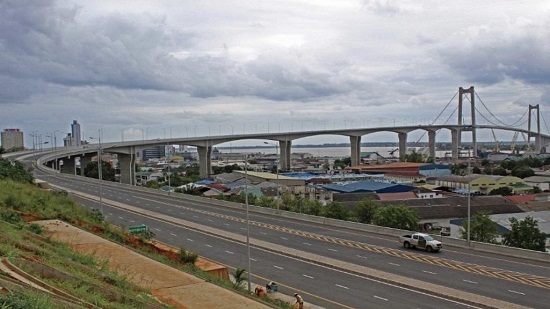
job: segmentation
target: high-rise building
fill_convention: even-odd
[[[71,135],[72,137],[71,146],[81,146],[82,142],[81,137],[81,131],[80,124],[75,120],[73,120],[73,122],[71,125]]]
[[[6,150],[7,150],[14,149],[12,150],[20,149],[24,149],[24,136],[23,132],[18,129],[12,128],[8,128],[10,129],[4,129],[1,133],[1,141],[2,147]]]

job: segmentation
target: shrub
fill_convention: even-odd
[[[187,251],[186,249],[182,247],[179,251],[179,258],[182,263],[186,264],[190,264],[194,265],[198,258],[198,254]]]

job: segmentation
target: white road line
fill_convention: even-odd
[[[462,280],[465,282],[466,282],[474,284],[478,284],[478,282],[468,280],[464,279]]]
[[[275,265],[273,266],[278,269],[282,270],[285,268]]]
[[[195,240],[187,238],[188,241],[193,242]]]
[[[119,219],[124,219],[120,216],[118,216]]]
[[[208,219],[209,222],[213,222],[213,220],[212,219]]]
[[[338,250],[329,248],[328,250],[330,251],[337,252],[338,252]]]
[[[228,223],[224,223],[225,226],[229,226],[229,224]]]
[[[288,240],[288,238],[283,237],[279,237],[284,240]]]
[[[160,206],[158,206],[154,208],[159,209],[160,209]]]
[[[168,209],[166,210],[171,212],[172,210],[168,208]]]
[[[113,214],[112,213],[108,213],[109,216],[113,216]]]
[[[374,295],[373,294],[374,297],[381,300],[388,301],[388,299]]]
[[[208,244],[206,244],[204,245],[210,248],[212,248],[212,246]]]
[[[342,285],[336,284],[335,285],[335,286],[346,289],[350,289],[347,287]]]
[[[400,264],[394,263],[389,262],[388,264],[400,267]]]
[[[247,230],[247,229],[243,227],[243,228],[240,229],[242,230]]]
[[[423,270],[425,271],[422,272],[431,274],[433,275],[437,275],[436,274],[435,272],[427,271]]]
[[[255,261],[255,262],[259,260],[251,258],[250,259],[251,261]]]
[[[312,245],[309,243],[305,243],[305,242],[302,244],[310,246]]]
[[[229,254],[233,254],[235,253],[227,250],[224,252],[227,252]]]
[[[134,223],[136,222],[133,220],[129,220],[129,222]]]
[[[314,277],[304,274],[302,275],[307,278],[314,279]]]
[[[177,235],[173,233],[171,233],[169,234],[175,237],[177,237]]]
[[[512,290],[508,290],[508,292],[509,292],[522,295],[527,295],[524,293]]]
[[[197,218],[199,217],[194,215],[194,216],[192,217]]]
[[[157,228],[153,228],[156,230],[160,232],[161,230]]]
[[[356,254],[357,257],[362,258],[367,258],[367,256],[357,255]]]
[[[178,214],[185,215],[185,213],[181,212]]]
[[[260,232],[260,234],[265,235],[266,235],[268,234],[264,232]]]

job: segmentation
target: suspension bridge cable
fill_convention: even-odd
[[[474,91],[475,94],[478,99],[481,103],[484,108],[501,124],[504,126],[513,127],[517,127],[516,125],[525,115],[525,114],[519,119],[515,122],[511,124],[507,124],[502,121],[491,112],[485,104],[481,98],[478,94],[478,93]]]
[[[547,134],[550,134],[550,129],[549,131],[548,126],[543,116],[541,114],[541,117],[546,128],[547,132]]]
[[[434,120],[430,125],[434,125],[435,123],[447,108],[451,103],[454,99],[458,93],[458,91],[457,91],[447,104]],[[416,142],[417,143],[424,137],[427,131],[424,131],[424,132]],[[451,116],[455,113],[458,107],[454,109],[455,110],[447,120],[444,124],[446,124],[449,120]],[[440,130],[436,130],[436,135],[439,131]]]

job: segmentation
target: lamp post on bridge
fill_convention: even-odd
[[[248,291],[251,292],[251,264],[250,243],[250,236],[249,213],[248,190],[248,172],[247,174],[248,166],[247,168],[248,162],[248,156],[249,155],[245,154],[245,196],[246,214],[247,236],[246,234],[247,254],[248,264],[247,279]]]

